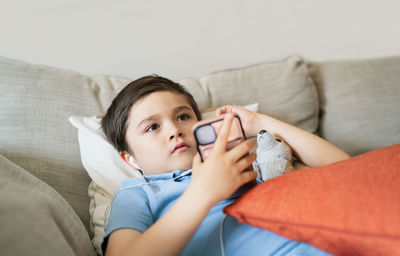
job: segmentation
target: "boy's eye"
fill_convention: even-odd
[[[159,125],[157,124],[152,124],[146,128],[146,132],[151,131],[153,131],[159,128]]]
[[[186,114],[180,114],[177,119],[179,120],[177,121],[181,121],[190,119],[190,115]]]

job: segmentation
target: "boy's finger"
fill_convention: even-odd
[[[225,107],[221,107],[217,109],[216,112],[216,116],[220,116],[220,115],[225,113]]]
[[[255,146],[255,141],[251,139],[249,139],[247,140],[242,142],[238,145],[231,149],[228,153],[232,159],[239,159],[245,154],[248,152],[250,152]]]
[[[216,111],[216,115],[219,116],[226,113],[231,112],[230,110],[229,112],[229,110],[231,106],[230,105],[226,105],[224,106],[223,106],[217,109]]]
[[[250,171],[245,171],[240,174],[244,181],[245,181],[244,183],[250,182],[251,181],[257,178],[258,173],[252,170],[248,170]]]
[[[252,170],[252,164],[256,158],[257,156],[255,152],[250,154],[249,154],[243,157],[238,161],[236,165],[238,172],[241,172],[247,169]]]
[[[225,151],[226,149],[227,141],[229,136],[230,130],[234,116],[230,113],[229,113],[224,117],[224,121],[222,127],[221,127],[216,140],[214,149],[218,150],[219,151]]]

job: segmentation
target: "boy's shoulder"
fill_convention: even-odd
[[[136,178],[127,178],[121,182],[117,190],[114,194],[113,197],[113,202],[117,198],[119,198],[119,202],[121,200],[127,200],[129,197],[130,199],[137,198],[145,198],[145,194],[146,194],[143,189],[143,185],[146,185],[147,183],[144,179]]]

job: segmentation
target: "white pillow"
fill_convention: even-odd
[[[101,118],[93,116],[93,117],[72,116],[68,118],[72,125],[78,129],[78,138],[82,163],[88,174],[94,182],[105,190],[108,194],[113,195],[121,181],[129,177],[137,176],[137,172],[131,169],[125,162],[121,160],[119,155],[115,148],[110,144],[101,128]]]
[[[90,200],[90,204],[91,228],[94,234],[92,241],[97,253],[101,256],[101,245],[104,234],[104,227],[106,210],[110,203],[113,195],[116,191],[119,185],[124,179],[132,177],[143,178],[138,172],[131,169],[125,162],[121,160],[119,155],[115,148],[107,141],[106,137],[101,128],[101,118],[96,116],[90,117],[72,116],[68,118],[72,125],[78,129],[78,138],[82,163],[92,181],[88,189]],[[206,111],[202,111],[202,118],[205,119],[215,116],[215,109],[211,109]],[[254,112],[258,111],[259,104],[255,103],[243,107]]]

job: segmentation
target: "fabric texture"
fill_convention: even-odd
[[[234,200],[224,200],[215,205],[209,212],[193,236],[180,255],[231,255],[326,255],[328,254],[304,243],[289,240],[266,230],[253,227],[242,223],[238,223],[235,219],[225,216],[222,211],[224,207]],[[191,180],[190,172],[176,171],[157,175],[146,176],[146,182],[132,178],[123,181],[114,198],[112,204],[109,221],[106,232],[107,236],[112,232],[121,228],[130,228],[145,232],[152,224],[163,216],[175,203],[190,184]],[[104,241],[104,250],[108,241],[107,237]]]
[[[243,196],[233,204],[224,209],[225,213],[236,218],[242,222],[272,231],[293,240],[306,242],[312,245],[335,255],[397,255],[400,251],[400,143],[392,146],[366,153],[338,163],[318,168],[300,170],[272,179],[261,184]]]
[[[78,214],[89,231],[89,215],[88,210],[89,200],[87,190],[90,180],[80,161],[79,150],[75,130],[68,123],[68,115],[84,115],[101,113],[96,92],[96,83],[91,79],[76,72],[59,69],[42,65],[37,65],[15,60],[0,57],[0,138],[1,142],[0,153],[54,188],[65,198]]]
[[[13,163],[0,154],[0,203],[1,207],[0,214],[0,224],[1,228],[0,237],[0,246],[2,255],[11,255],[15,256],[24,255],[40,255],[44,256],[63,255],[95,255],[89,236],[83,224],[77,215],[71,207],[59,193],[48,185]]]
[[[91,218],[90,226],[93,231],[92,244],[96,251],[97,255],[103,255],[101,248],[101,243],[103,242],[103,238],[105,231],[105,224],[109,217],[105,215],[111,203],[112,196],[106,192],[103,188],[97,185],[92,181],[89,186],[88,191],[90,199],[89,211]]]
[[[310,64],[310,73],[318,88],[321,107],[320,135],[324,138],[353,156],[400,142],[400,121],[399,117],[400,103],[400,56],[365,60],[339,61],[332,61]]]
[[[101,117],[91,117],[73,116],[68,119],[72,125],[78,129],[78,138],[82,163],[93,182],[88,188],[90,200],[89,212],[91,217],[91,229],[94,233],[93,238],[93,243],[96,249],[97,253],[101,253],[100,247],[104,234],[105,212],[111,201],[112,195],[116,192],[119,185],[123,180],[132,177],[143,179],[140,175],[119,158],[120,156],[113,146],[108,142],[106,137],[101,128]],[[202,117],[207,118],[215,115],[215,109],[209,109],[206,111],[202,111]],[[256,112],[258,111],[258,103],[247,105],[243,107]]]

